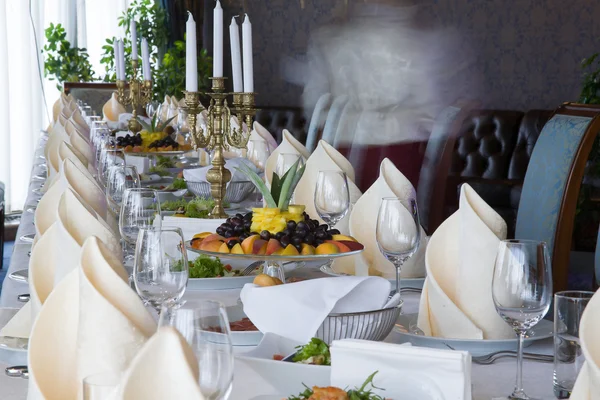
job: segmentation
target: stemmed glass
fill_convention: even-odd
[[[98,170],[98,174],[99,182],[102,186],[106,188],[108,179],[108,171],[110,167],[115,166],[121,166],[125,165],[125,155],[123,150],[115,148],[111,146],[105,146],[102,150],[100,156],[100,161]]]
[[[280,153],[278,156],[276,165],[275,172],[280,178],[299,160],[298,168],[301,168],[304,164],[304,159],[301,155],[294,153]]]
[[[188,280],[189,268],[182,230],[174,227],[166,228],[149,226],[139,229],[136,246],[133,279],[137,293],[146,303],[151,305],[158,313],[163,305],[175,305],[181,298],[185,292]]]
[[[247,159],[253,163],[260,171],[264,171],[266,166],[266,162],[270,154],[268,146],[266,142],[262,140],[249,140],[247,148]]]
[[[319,171],[314,197],[314,202],[315,208],[320,218],[332,228],[342,219],[345,217],[348,211],[350,202],[349,189],[346,174],[340,171]]]
[[[152,119],[159,109],[161,103],[157,101],[150,101],[146,106],[146,113],[149,118]]]
[[[106,195],[109,208],[118,218],[120,210],[124,192],[126,189],[142,187],[140,177],[135,166],[117,165],[119,166],[112,166],[108,168],[108,176],[106,190]]]
[[[379,249],[386,259],[394,264],[396,271],[396,288],[395,293],[400,293],[400,278],[402,265],[416,253],[419,247],[421,232],[420,222],[417,203],[414,198],[403,200],[396,197],[384,197],[379,209],[376,228],[376,238]]]
[[[190,345],[198,359],[200,372],[199,385],[202,393],[207,400],[227,399],[231,391],[233,380],[233,368],[234,362],[229,321],[225,308],[220,302],[209,300],[200,300],[198,301],[186,301],[181,307],[163,307],[161,311],[158,326],[171,326],[178,330]]]
[[[119,217],[119,228],[124,244],[124,253],[126,261],[133,259],[131,248],[136,245],[140,228],[153,227],[161,227],[160,206],[158,194],[155,190],[144,188],[133,188],[124,190]]]
[[[517,373],[515,388],[508,399],[531,399],[525,393],[522,382],[522,361],[523,343],[527,330],[534,326],[545,316],[549,309],[552,297],[552,276],[550,258],[546,243],[532,240],[505,240],[500,243],[496,257],[492,286],[492,296],[497,313],[513,328],[519,337],[518,346]]]

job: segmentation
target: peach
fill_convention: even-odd
[[[245,239],[241,244],[241,246],[244,252],[244,254],[253,254],[254,242],[260,238],[260,236],[258,235],[252,235]]]
[[[268,242],[264,240],[260,239],[254,240],[252,252],[251,254],[261,255],[265,255],[266,254]]]
[[[357,242],[357,241],[354,237],[346,235],[338,234],[334,235],[332,235],[332,240],[337,241],[348,241]]]
[[[206,251],[218,252],[221,246],[224,242],[223,242],[219,240],[216,240],[212,241],[208,241],[210,242],[203,241],[200,246],[200,249]]]
[[[336,254],[340,252],[340,250],[338,246],[332,243],[325,242],[320,245],[316,248],[315,253],[320,255],[329,254]]]
[[[227,243],[232,240],[237,240],[240,238],[238,237],[232,237],[224,239],[224,242]]]
[[[273,238],[271,238],[268,242],[267,246],[266,255],[270,255],[281,249],[282,249],[282,247],[279,241]]]
[[[339,251],[343,253],[351,251],[349,247],[342,243],[338,241],[332,240],[327,240],[324,242],[329,243],[336,245],[339,249]]]
[[[222,236],[217,234],[211,234],[205,237],[204,236],[203,242],[207,243],[209,242],[218,240],[219,241],[223,241],[226,239]]]
[[[201,233],[195,234],[193,237],[193,239],[203,239],[209,236],[213,235],[213,233],[211,232],[203,232]]]
[[[341,240],[337,242],[343,244],[349,248],[350,248],[350,251],[355,251],[362,250],[365,248],[364,247],[361,243],[354,241],[341,241]]]
[[[281,254],[281,255],[288,256],[296,256],[300,254],[296,248],[293,245],[289,244],[284,250]]]
[[[220,247],[219,246],[218,252],[223,253],[230,253],[229,246],[228,248],[227,243],[223,242]]]
[[[230,252],[233,254],[245,254],[243,250],[241,245],[238,243],[232,247],[232,248]]]
[[[304,255],[314,255],[315,253],[315,247],[311,245],[305,243],[303,244],[302,245],[301,254]]]

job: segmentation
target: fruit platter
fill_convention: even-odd
[[[356,255],[364,250],[364,246],[355,239],[312,218],[305,211],[305,206],[290,204],[292,194],[304,171],[304,167],[299,168],[297,161],[281,178],[274,173],[270,190],[268,189],[260,177],[243,164],[239,169],[254,183],[265,199],[266,208],[253,208],[251,212],[230,217],[213,232],[200,232],[185,244],[188,251],[215,257],[221,257],[229,259],[262,260],[266,262],[264,268],[267,275],[279,277],[284,282],[281,261],[319,261],[330,262],[336,258]]]
[[[126,153],[136,153],[136,155],[152,155],[159,153],[162,155],[173,155],[180,154],[192,150],[192,146],[188,144],[180,143],[173,138],[175,131],[169,124],[172,118],[162,123],[158,123],[156,115],[149,124],[143,121],[139,120],[144,129],[140,133],[133,135],[128,134],[117,137],[117,147],[122,149]]]

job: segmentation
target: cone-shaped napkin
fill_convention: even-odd
[[[273,153],[277,147],[277,143],[275,139],[270,132],[259,123],[256,120],[253,124],[253,128],[250,134],[249,140],[257,140],[266,142],[270,153]]]
[[[156,324],[138,297],[127,284],[127,274],[118,260],[112,256],[112,251],[96,238],[91,237],[85,243],[81,252],[80,266],[68,274],[54,289],[45,302],[34,324],[29,344],[29,399],[66,400],[76,400],[81,390],[83,378],[96,373],[125,371],[139,350],[156,329]]]
[[[395,166],[387,157],[381,163],[379,177],[367,191],[362,195],[353,208],[349,222],[350,234],[366,247],[364,252],[358,256],[337,260],[335,271],[363,275],[369,271],[346,270],[357,257],[364,257],[364,262],[358,264],[362,266],[366,265],[386,277],[391,278],[395,277],[395,266],[384,257],[379,249],[376,238],[376,230],[379,208],[383,197],[397,197],[404,200],[411,198],[416,198],[415,190],[410,182]],[[424,258],[428,240],[425,232],[421,227],[421,239],[418,251],[402,266],[401,277],[406,278],[425,277],[425,267]],[[407,226],[415,226],[412,217],[408,209],[405,218]],[[345,269],[338,271],[338,266]]]
[[[73,148],[79,152],[84,156],[88,163],[88,165],[92,164],[95,157],[92,147],[89,141],[80,131],[72,120],[69,120],[65,129],[69,135],[70,143],[73,147]]]
[[[298,154],[307,159],[309,158],[310,154],[306,148],[287,130],[283,129],[283,138],[281,143],[271,154],[266,162],[265,175],[267,183],[271,182],[273,172],[275,172],[277,166],[277,162],[279,154]]]
[[[126,108],[117,101],[116,93],[113,93],[111,97],[105,104],[103,107],[103,111],[104,119],[110,121],[117,122],[119,119],[119,115],[126,112]]]
[[[321,140],[313,153],[306,162],[306,168],[304,174],[298,184],[294,196],[294,203],[306,206],[306,213],[312,218],[324,223],[320,218],[314,206],[314,195],[319,172],[324,170],[344,172],[347,176],[350,198],[350,204],[355,204],[361,196],[360,191],[354,182],[354,170],[352,166],[344,156],[327,143]],[[349,234],[349,213],[334,227],[344,234]]]
[[[579,332],[581,347],[586,361],[582,367],[572,392],[570,399],[575,400],[595,400],[600,399],[600,344],[598,339],[600,336],[600,292],[596,292],[586,307],[580,322]]]
[[[501,240],[505,239],[507,229],[506,224],[498,214],[467,184],[462,185],[460,195],[459,209],[442,224],[430,238],[425,257],[427,276],[421,297],[418,322],[418,326],[428,336],[465,339],[505,339],[514,337],[515,333],[501,318],[496,312],[491,293],[491,286],[497,249]]]
[[[71,117],[71,121],[75,123],[75,125],[80,132],[81,133],[82,133],[84,137],[89,140],[90,136],[90,128],[89,126],[81,114],[79,110],[76,110]]]
[[[198,362],[192,350],[186,341],[173,327],[163,327],[148,341],[132,362],[122,381],[119,395],[113,398],[121,400],[135,400],[139,399],[150,400],[176,399],[181,400],[204,400],[198,382],[199,373]]]

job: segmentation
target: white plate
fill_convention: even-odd
[[[422,289],[424,284],[425,278],[402,278],[400,286],[404,288],[413,288]],[[326,265],[320,267],[320,271],[328,275],[333,276],[349,276],[349,274],[341,273],[336,272],[333,268]],[[394,277],[393,279],[387,279],[392,283],[394,290],[395,288],[396,281]]]
[[[263,333],[259,331],[231,331],[232,346],[257,346],[261,341],[263,337]],[[241,320],[247,316],[243,311],[243,306],[241,305],[234,306],[228,307],[226,309],[230,323],[232,323]]]
[[[27,365],[27,354],[28,340],[21,338],[12,338],[0,336],[0,362],[10,365]],[[0,329],[4,327],[8,322],[19,310],[18,308],[0,308]]]
[[[276,355],[287,356],[296,352],[296,347],[305,344],[273,333],[266,332],[256,347],[250,351],[244,353],[244,357],[257,358],[267,360],[273,360],[273,356]]]
[[[405,315],[400,315],[394,328],[385,340],[386,342],[395,343],[404,343],[408,342],[416,346],[446,349],[450,348],[457,350],[468,351],[474,356],[490,354],[497,351],[512,350],[516,350],[518,343],[516,335],[514,339],[482,340],[452,339],[424,336],[406,332],[417,324],[417,314],[407,314]],[[526,347],[531,345],[536,341],[547,339],[553,337],[553,322],[542,319],[538,324],[528,331],[528,336],[524,341],[524,346]]]
[[[28,281],[28,269],[20,269],[9,274],[9,277],[14,280],[20,282],[27,283]]]

